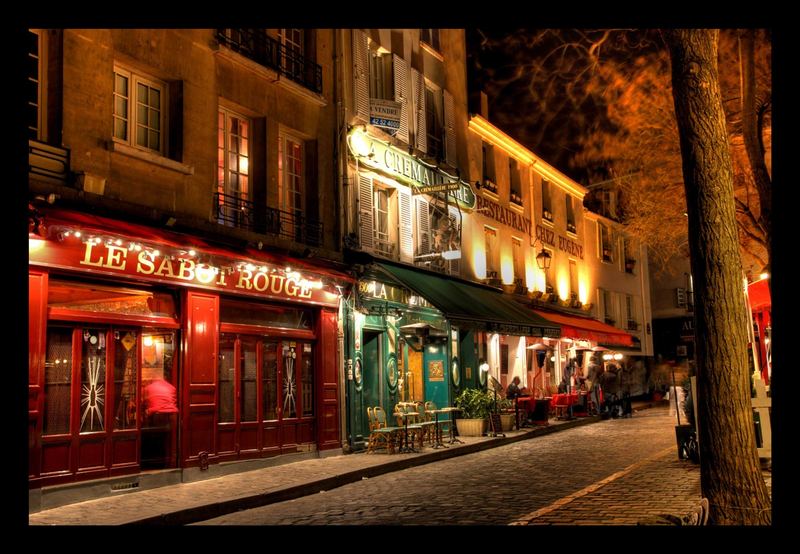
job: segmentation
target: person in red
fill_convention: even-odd
[[[177,391],[173,385],[163,379],[157,379],[146,386],[144,392],[146,408],[145,412],[148,417],[153,414],[178,413],[177,402]]]

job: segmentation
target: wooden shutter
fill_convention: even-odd
[[[413,244],[412,207],[412,196],[409,191],[401,189],[397,189],[398,194],[399,216],[400,256],[400,261],[408,263],[413,263],[414,251]]]
[[[369,121],[370,106],[369,99],[369,55],[368,38],[366,34],[359,30],[352,30],[353,48],[353,65],[355,114],[367,124]]]
[[[374,245],[373,203],[373,186],[372,179],[365,177],[359,175],[359,210],[360,232],[360,245],[363,250],[374,250]]]
[[[454,102],[453,96],[446,90],[444,90],[444,115],[445,137],[446,142],[445,151],[445,158],[449,166],[457,167],[457,157],[456,146],[455,125]]]
[[[412,68],[411,68],[413,92],[415,105],[413,112],[415,116],[415,132],[416,148],[423,152],[427,152],[426,112],[426,104],[424,78],[420,73]]]
[[[393,53],[394,86],[395,94],[395,101],[401,102],[401,110],[400,127],[395,136],[407,143],[409,142],[409,123],[408,80],[409,67],[407,61]]]
[[[430,234],[429,211],[428,201],[420,197],[417,197],[416,202],[416,214],[418,237],[417,241],[418,245],[417,253],[420,255],[430,253]]]

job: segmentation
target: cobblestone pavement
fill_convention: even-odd
[[[632,524],[660,513],[683,514],[700,501],[698,465],[677,459],[673,418],[664,408],[638,412],[633,418],[605,421],[452,459],[382,475],[311,496],[227,515],[206,521],[201,524],[270,525],[304,524],[308,525],[353,524],[408,525],[606,524]]]

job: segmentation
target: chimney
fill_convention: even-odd
[[[488,107],[488,98],[485,92],[481,90],[480,95],[480,114],[484,119],[489,120]]]

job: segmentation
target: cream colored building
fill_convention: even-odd
[[[489,334],[478,341],[479,353],[489,363],[489,373],[505,386],[515,376],[519,376],[524,385],[547,391],[561,382],[567,362],[577,356],[582,374],[588,364],[589,349],[605,348],[610,355],[635,356],[652,356],[652,341],[650,333],[649,287],[646,250],[622,237],[617,224],[585,209],[583,201],[588,190],[523,146],[488,121],[485,115],[472,115],[468,121],[470,174],[477,196],[476,209],[465,217],[463,236],[464,277],[499,287],[540,315],[562,325],[561,338],[536,339]],[[609,251],[604,260],[601,239]]]

